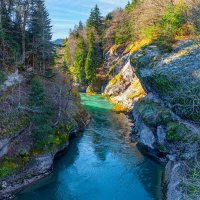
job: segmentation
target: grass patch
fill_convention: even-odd
[[[166,135],[166,139],[171,142],[174,142],[182,140],[182,139],[184,136],[189,134],[189,130],[187,128],[184,124],[180,124],[176,122],[172,122],[174,123],[169,123],[167,127]]]
[[[152,42],[152,40],[148,38],[144,39],[137,41],[136,42],[131,44],[127,47],[123,53],[123,55],[127,54],[128,53],[134,53],[143,47],[146,46]]]
[[[19,166],[17,163],[15,163],[13,159],[3,158],[5,159],[1,162],[0,167],[0,179],[6,178],[6,177],[20,167]]]
[[[30,160],[30,156],[26,154],[21,154],[17,157],[13,157],[13,158],[8,157],[4,157],[2,161],[1,159],[0,166],[0,179],[3,179],[7,177],[17,170],[21,167],[28,163]]]
[[[164,76],[160,74],[154,74],[154,75],[148,78],[147,81],[158,93],[162,95],[163,93],[164,95],[168,94],[173,91],[177,89],[177,85],[175,85],[173,81],[169,80],[167,76]],[[176,80],[175,78],[174,80]]]
[[[138,110],[144,122],[151,127],[156,127],[158,125],[166,125],[173,120],[169,111],[166,109],[160,106],[160,105],[153,102],[151,102],[141,101],[138,106]]]
[[[0,115],[1,123],[0,122],[1,127],[0,138],[5,137],[9,137],[16,133],[20,131],[28,125],[29,121],[29,115],[26,113],[19,110],[14,111],[16,112],[9,113],[7,116],[5,113],[1,113]]]
[[[94,96],[97,95],[97,94],[91,86],[88,86],[87,90],[86,91],[87,94],[90,95]]]

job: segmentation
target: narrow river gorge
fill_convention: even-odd
[[[161,186],[162,177],[164,169],[160,165],[149,159],[143,156],[137,148],[135,144],[130,143],[129,136],[131,132],[132,122],[125,114],[120,114],[112,111],[112,105],[101,96],[88,96],[82,93],[82,103],[91,115],[92,119],[90,124],[86,129],[83,134],[71,141],[68,151],[64,157],[58,159],[55,163],[53,174],[25,191],[19,195],[18,194],[17,200],[76,200],[88,200],[92,199],[99,200],[107,199],[114,200],[126,199],[143,200],[158,200],[162,199]]]

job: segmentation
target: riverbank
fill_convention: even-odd
[[[88,199],[115,199],[119,200],[124,198],[128,200],[134,199],[139,200],[162,200],[161,183],[163,171],[162,166],[143,156],[134,144],[130,142],[130,136],[133,125],[131,119],[122,113],[117,113],[112,111],[113,105],[109,103],[106,99],[99,95],[95,96],[90,96],[83,94],[82,97],[82,102],[88,112],[91,116],[91,122],[85,130],[83,134],[71,141],[67,154],[60,158],[56,161],[53,174],[47,180],[37,184],[17,196],[17,200],[35,200],[39,198],[47,198],[50,200],[57,200],[61,198],[66,199],[77,199],[81,200]]]
[[[55,158],[63,153],[68,147],[70,139],[83,130],[89,122],[90,118],[80,102],[80,96],[77,90],[71,83],[71,79],[70,74],[64,74],[54,68],[49,71],[49,76],[27,72],[20,73],[17,71],[13,74],[7,75],[6,79],[0,87],[0,106],[2,118],[1,123],[0,146],[0,199],[6,199],[13,198],[19,191],[52,173],[53,166]]]
[[[175,42],[170,52],[163,53],[155,42],[145,45],[135,52],[122,55],[117,51],[113,54],[109,54],[107,66],[117,56],[119,61],[115,67],[116,71],[115,77],[110,80],[104,92],[112,102],[121,105],[120,108],[131,111],[134,119],[134,130],[132,135],[133,141],[137,141],[143,152],[154,159],[166,164],[165,181],[163,185],[165,194],[167,200],[176,199],[198,199],[199,197],[199,149],[200,144],[199,135],[200,131],[199,122],[199,91],[199,47],[195,42],[195,38],[191,39],[183,39]]]

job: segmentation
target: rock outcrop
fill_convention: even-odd
[[[134,103],[138,101],[141,98],[145,96],[145,92],[142,87],[139,80],[135,74],[135,72],[130,62],[130,54],[123,56],[120,63],[118,63],[118,65],[115,70],[118,72],[116,76],[110,80],[104,91],[104,95],[108,97],[115,104],[121,105],[121,107],[125,110],[129,110],[133,107]]]
[[[200,173],[195,174],[191,172],[192,168],[199,169],[200,124],[199,117],[199,104],[200,90],[199,85],[200,81],[198,74],[200,67],[200,48],[190,40],[186,40],[178,42],[171,52],[163,55],[155,45],[153,44],[143,48],[131,56],[131,63],[145,91],[148,95],[144,98],[134,105],[133,114],[135,121],[135,132],[137,132],[139,144],[147,148],[146,152],[161,162],[168,162],[166,169],[166,191],[167,199],[199,199],[199,181],[196,180]],[[193,179],[190,174],[194,175]]]
[[[150,156],[166,165],[165,182],[164,187],[167,200],[178,199],[199,199],[200,195],[199,169],[200,157],[199,149],[200,145],[200,100],[200,75],[200,47],[191,40],[183,40],[176,43],[170,53],[164,53],[153,43],[148,45],[129,55],[128,59],[107,86],[104,93],[115,103],[123,105],[129,109],[133,108],[132,114],[135,122],[133,134],[132,138],[138,141],[139,148]]]

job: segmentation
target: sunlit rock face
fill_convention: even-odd
[[[128,110],[132,108],[133,104],[139,100],[141,98],[145,96],[145,93],[141,85],[139,80],[135,74],[134,70],[131,65],[129,58],[128,61],[124,64],[122,68],[116,76],[110,81],[105,89],[104,94],[109,97],[112,102],[116,104],[119,104]]]
[[[181,185],[181,181],[188,178],[192,168],[197,169],[199,160],[198,149],[200,145],[199,137],[200,129],[200,86],[200,48],[192,39],[187,39],[176,42],[173,47],[170,53],[161,52],[158,46],[154,43],[149,44],[138,49],[132,53],[128,53],[124,54],[113,47],[106,55],[106,63],[112,77],[106,87],[104,93],[112,102],[118,106],[116,110],[131,110],[133,107],[133,116],[135,121],[133,134],[132,136],[133,140],[138,142],[142,150],[149,155],[162,162],[170,162],[166,171],[166,188],[168,199],[189,199],[186,193],[180,191],[187,191],[188,187],[187,184],[184,189]],[[195,184],[198,185],[197,179]],[[185,165],[190,166],[184,168]],[[182,171],[178,170],[180,167]],[[196,193],[195,199],[198,195]],[[181,168],[179,165],[181,162]]]

